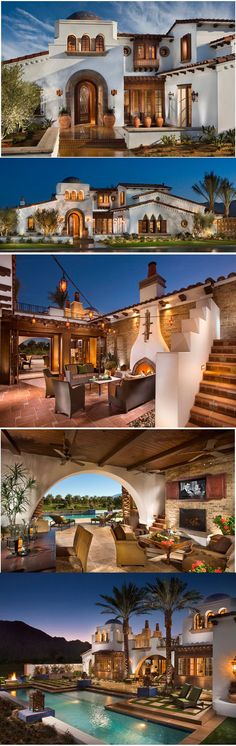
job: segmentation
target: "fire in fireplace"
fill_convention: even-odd
[[[202,532],[206,532],[206,510],[202,509],[190,509],[180,508],[179,523],[180,528],[192,530]]]
[[[134,374],[138,374],[143,373],[147,375],[155,374],[155,365],[150,359],[146,358],[142,358],[141,360],[137,361],[138,362],[134,365],[132,373]]]

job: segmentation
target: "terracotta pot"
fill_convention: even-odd
[[[141,123],[140,118],[137,116],[135,116],[133,120],[133,125],[135,128],[139,128]]]
[[[157,116],[156,119],[156,123],[158,127],[162,127],[164,122],[164,121],[163,117],[159,116]]]
[[[4,139],[6,140],[2,140],[1,144],[2,148],[7,148],[12,146],[12,139]]]
[[[149,116],[145,116],[144,121],[144,126],[148,128],[150,128],[152,123],[152,118]]]
[[[69,129],[71,126],[71,119],[70,115],[66,114],[62,114],[64,115],[59,115],[59,128],[62,129]]]
[[[115,117],[114,113],[105,113],[103,117],[103,123],[106,128],[110,128],[111,130],[114,126],[115,122]]]

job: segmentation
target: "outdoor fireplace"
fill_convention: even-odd
[[[183,529],[187,529],[193,531],[206,532],[206,509],[196,509],[180,508],[179,521],[179,527]]]
[[[135,374],[145,373],[145,375],[150,375],[155,373],[156,368],[154,363],[149,359],[145,357],[140,360],[137,361],[133,367],[132,373]]]

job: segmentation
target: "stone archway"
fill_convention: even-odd
[[[72,125],[81,124],[86,124],[103,126],[103,116],[108,106],[108,89],[106,81],[101,74],[92,70],[87,69],[74,73],[69,79],[66,86],[66,103],[71,113],[71,117]]]
[[[85,224],[84,215],[82,211],[77,209],[72,209],[67,212],[65,216],[65,220],[66,234],[76,239],[78,238],[82,238],[87,236],[87,229],[85,228]]]
[[[163,650],[162,654],[157,653],[155,654],[150,653],[150,655],[142,656],[138,662],[135,671],[136,676],[144,675],[144,671],[143,668],[145,668],[145,673],[153,674],[154,675],[159,676],[165,673],[166,667],[166,656]]]

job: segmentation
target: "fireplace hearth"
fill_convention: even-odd
[[[155,374],[155,364],[149,359],[145,357],[136,362],[136,363],[133,367],[132,373],[135,374],[145,373],[145,375],[148,375]]]
[[[206,509],[196,509],[180,508],[179,521],[179,527],[183,529],[187,529],[193,531],[206,532]]]

